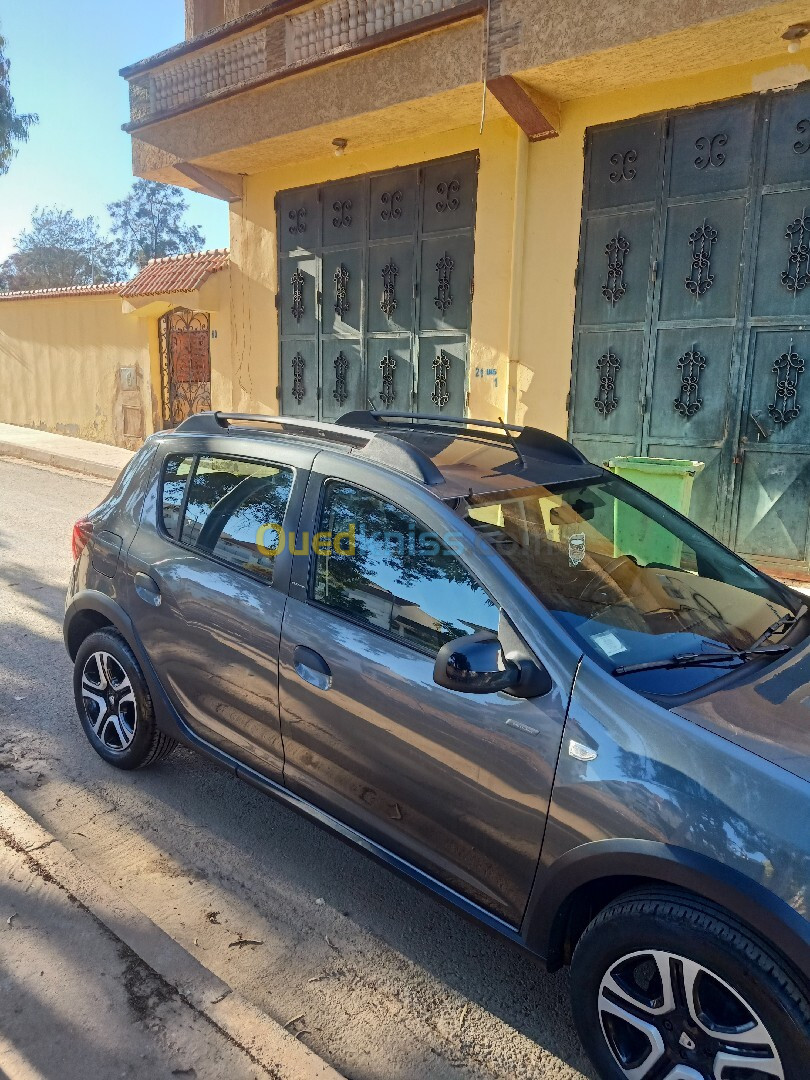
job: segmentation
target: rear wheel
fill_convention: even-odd
[[[121,769],[130,770],[145,767],[168,756],[177,744],[157,727],[149,691],[133,653],[120,635],[109,629],[90,634],[79,648],[74,665],[74,695],[80,720],[91,745],[104,760]]]
[[[803,1080],[810,1072],[810,1002],[775,954],[719,909],[679,893],[644,893],[617,900],[597,916],[580,939],[572,959],[571,988],[574,1019],[581,1038],[603,1080]]]

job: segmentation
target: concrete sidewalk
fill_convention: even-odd
[[[108,480],[114,480],[133,455],[133,452],[120,447],[14,425],[0,423],[0,455],[7,456],[61,468]]]
[[[7,1080],[110,1080],[121,1076],[135,1080],[267,1080],[340,1080],[338,1074],[281,1027],[214,976],[178,944],[91,873],[7,797],[0,794],[0,1076]]]

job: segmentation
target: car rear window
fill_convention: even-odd
[[[174,456],[167,459],[163,476],[161,507],[163,525],[169,535],[191,548],[214,557],[267,582],[272,581],[275,555],[293,482],[293,470],[287,467],[242,459],[211,456],[191,457]]]

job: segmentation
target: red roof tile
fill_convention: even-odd
[[[38,299],[52,297],[76,297],[119,294],[125,283],[106,283],[90,286],[80,286],[22,291],[0,291],[0,300]]]
[[[216,249],[209,251],[198,252],[150,260],[142,271],[120,290],[122,297],[133,297],[182,292],[191,292],[201,287],[212,274],[227,268],[229,261],[229,249]]]

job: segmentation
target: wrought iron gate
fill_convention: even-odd
[[[283,413],[332,420],[349,409],[368,407],[408,411],[459,413],[465,411],[471,304],[477,156],[469,154],[408,168],[278,194],[276,203],[279,256],[280,395]]]
[[[174,427],[191,414],[211,409],[210,322],[208,314],[180,308],[166,313],[159,319],[159,336],[162,389],[162,414],[165,427]]]
[[[588,132],[569,431],[575,442],[597,460],[624,453],[701,459],[707,464],[695,487],[692,511],[698,521],[741,551],[760,558],[806,564],[810,539],[810,383],[802,384],[810,357],[810,89],[805,87],[593,129]]]

